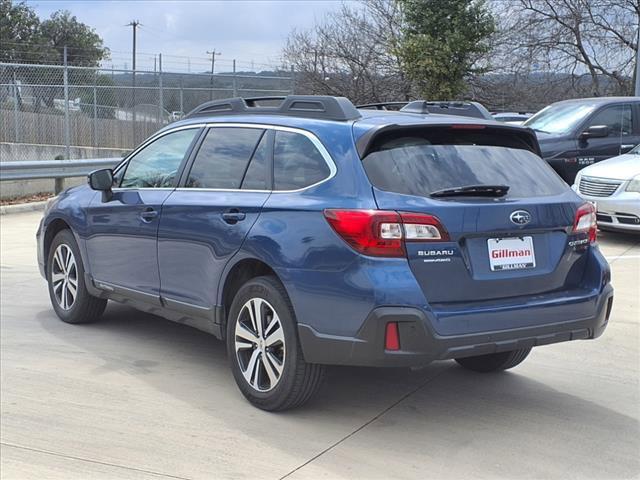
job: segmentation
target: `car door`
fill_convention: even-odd
[[[159,304],[159,277],[157,257],[157,232],[162,204],[174,189],[183,163],[201,129],[197,126],[164,133],[152,140],[136,151],[114,173],[114,186],[111,197],[103,199],[99,194],[95,196],[88,209],[88,230],[87,251],[93,279],[98,286],[140,300]]]
[[[578,170],[589,165],[621,154],[623,143],[627,151],[631,149],[633,141],[636,136],[633,129],[632,116],[632,107],[630,103],[606,106],[596,111],[583,126],[580,132],[578,140],[578,147],[577,164]],[[585,138],[580,134],[592,126],[608,126],[608,133],[607,137],[593,138]]]
[[[183,175],[181,185],[166,200],[163,207],[158,236],[158,249],[162,299],[167,306],[191,316],[212,318],[221,274],[227,262],[239,249],[248,232],[257,219],[263,205],[270,194],[270,169],[273,146],[273,132],[262,127],[248,125],[232,127],[222,126],[210,128],[202,140]]]

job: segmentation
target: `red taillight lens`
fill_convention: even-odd
[[[590,203],[585,203],[577,209],[572,232],[575,233],[588,233],[588,236],[590,243],[594,243],[597,238],[597,227],[596,208]]]
[[[364,210],[325,210],[324,214],[329,223],[342,238],[357,251],[366,255],[379,256],[399,257],[404,256],[404,248],[402,239],[399,214],[392,211]]]
[[[449,237],[437,218],[430,215],[402,212],[375,210],[350,210],[328,209],[323,212],[327,220],[333,228],[352,248],[361,253],[372,256],[401,257],[405,256],[404,241],[447,241]]]
[[[386,324],[385,337],[385,350],[392,350],[396,351],[400,349],[400,344],[398,324],[397,322],[389,322]]]

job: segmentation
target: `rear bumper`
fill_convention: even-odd
[[[436,332],[430,314],[418,308],[394,306],[376,308],[370,314],[355,337],[325,335],[304,324],[298,326],[299,335],[306,361],[313,363],[366,366],[421,366],[436,360],[466,357],[513,350],[579,339],[592,339],[601,335],[607,326],[613,299],[613,287],[607,283],[599,292],[584,296],[581,301],[573,303],[573,307],[591,306],[589,315],[569,314],[565,302],[559,301],[557,305],[546,305],[538,307],[540,311],[536,313],[536,307],[515,308],[509,313],[515,318],[521,315],[529,316],[538,314],[549,322],[517,328],[487,331],[469,334],[441,335]],[[401,351],[385,351],[384,346],[385,325],[389,322],[398,322]],[[469,315],[469,323],[482,318]],[[559,322],[557,312],[564,312],[563,320]],[[569,310],[585,312],[583,307]]]

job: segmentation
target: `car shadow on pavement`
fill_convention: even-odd
[[[600,229],[598,232],[598,240],[606,240],[608,246],[625,246],[632,247],[640,244],[640,234],[635,232],[627,232],[608,230],[604,230]]]
[[[102,321],[95,324],[74,326],[61,323],[49,309],[38,315],[43,328],[64,342],[86,350],[104,363],[92,369],[91,374],[101,376],[123,371],[157,390],[174,397],[200,411],[202,417],[227,423],[230,428],[277,448],[301,448],[313,433],[316,442],[324,436],[336,441],[367,425],[357,436],[371,443],[370,458],[375,459],[383,438],[403,444],[417,443],[423,448],[444,448],[449,435],[470,435],[457,449],[488,450],[522,448],[518,442],[535,442],[536,456],[553,455],[584,457],[597,450],[599,457],[608,457],[606,476],[616,477],[640,470],[636,454],[640,449],[640,424],[636,419],[591,401],[550,387],[515,370],[497,374],[478,374],[464,370],[451,361],[434,363],[421,369],[330,367],[325,385],[313,400],[300,409],[277,414],[258,411],[243,399],[230,372],[224,344],[206,333],[110,302]],[[603,478],[603,473],[594,457],[594,461],[574,467],[573,474],[587,478]],[[323,464],[331,477],[333,466]],[[539,442],[539,438],[550,438],[549,442]],[[345,474],[336,467],[335,475]],[[255,418],[260,418],[260,426],[256,427]],[[535,361],[535,351],[529,361]]]

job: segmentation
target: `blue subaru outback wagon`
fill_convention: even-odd
[[[38,231],[38,259],[56,315],[68,323],[92,322],[100,317],[110,299],[204,330],[226,341],[233,374],[242,394],[259,409],[282,410],[302,405],[319,388],[326,365],[417,366],[441,359],[454,359],[464,367],[481,372],[505,370],[522,362],[534,346],[600,336],[608,323],[613,297],[609,267],[596,245],[595,209],[576,195],[540,157],[539,145],[532,130],[482,119],[425,113],[413,103],[398,112],[358,109],[344,97],[290,96],[281,98],[231,99],[208,102],[151,137],[113,169],[92,172],[88,185],[68,189],[49,203]]]

